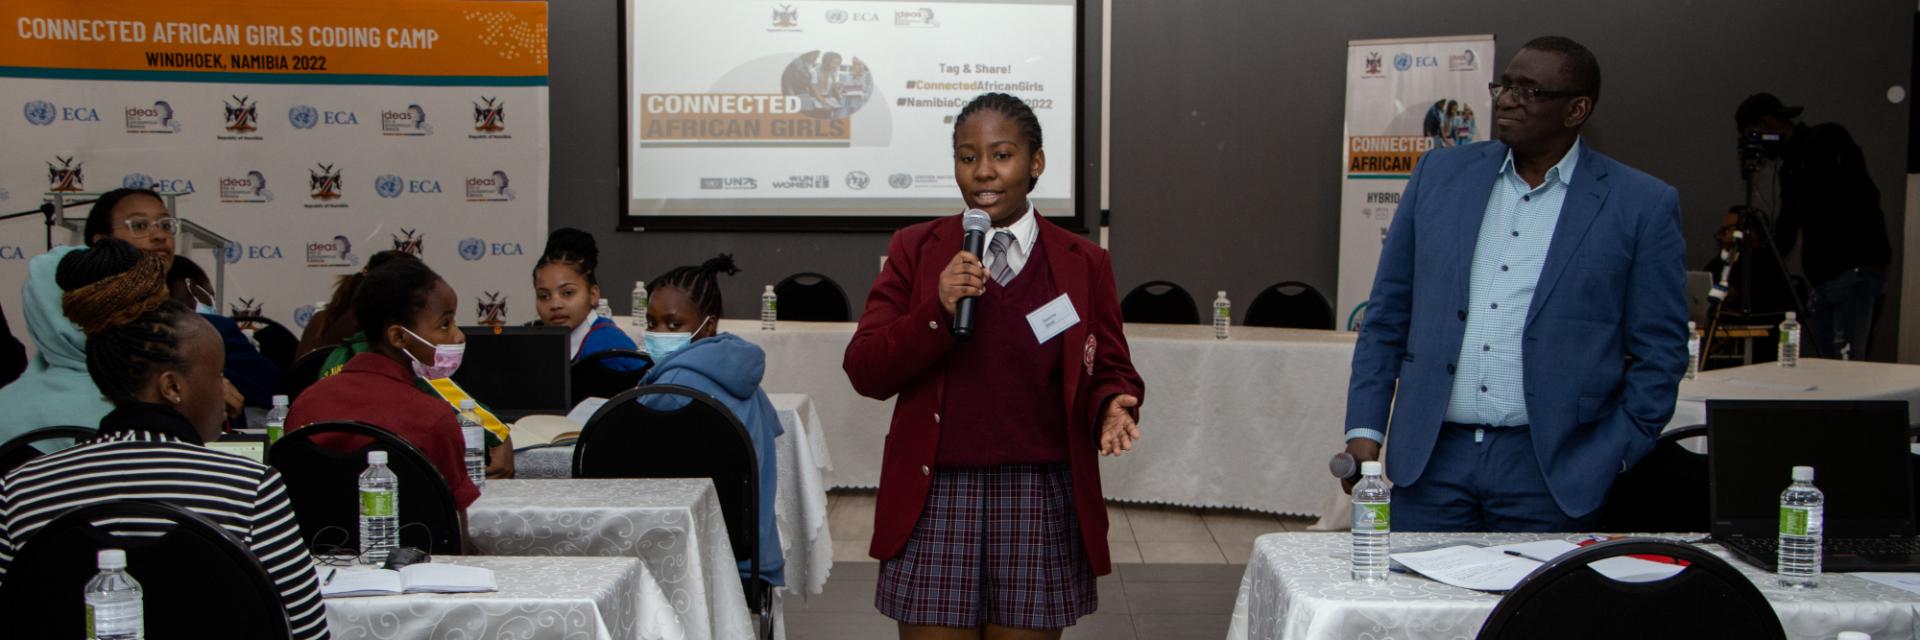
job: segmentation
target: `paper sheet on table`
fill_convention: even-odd
[[[1613,580],[1624,582],[1652,582],[1662,580],[1679,573],[1684,567],[1679,565],[1652,561],[1628,556],[1619,556],[1589,563],[1590,568]],[[1513,551],[1528,559],[1544,562],[1550,561],[1562,555],[1580,549],[1578,545],[1561,540],[1542,540],[1530,542],[1496,546],[1487,548],[1498,552]]]
[[[590,397],[583,400],[567,414],[566,418],[582,428],[589,420],[609,399],[604,398]]]
[[[1856,577],[1918,594],[1920,594],[1920,573],[1897,573],[1864,572],[1846,574]]]
[[[1391,554],[1391,558],[1418,574],[1446,584],[1479,591],[1502,592],[1510,590],[1523,578],[1540,565],[1537,561],[1507,555],[1491,548],[1481,548],[1462,545],[1411,553]]]

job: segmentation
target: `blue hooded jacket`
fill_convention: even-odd
[[[721,334],[693,342],[654,365],[641,384],[665,384],[683,386],[708,394],[724,405],[741,421],[753,443],[759,465],[759,519],[760,577],[775,586],[784,586],[784,559],[776,524],[774,507],[777,488],[776,438],[784,433],[777,414],[766,394],[759,386],[765,371],[765,355],[762,348],[732,334]],[[683,407],[689,401],[681,397],[657,395],[640,399],[642,404],[654,410],[669,411]],[[743,580],[750,576],[750,563],[742,559],[738,564]]]
[[[83,247],[63,246],[31,259],[28,265],[28,278],[22,290],[23,305],[22,310],[35,351],[27,371],[17,380],[0,390],[0,443],[34,429],[49,426],[74,426],[97,428],[100,419],[115,409],[103,396],[89,375],[86,363],[86,338],[79,328],[65,317],[61,303],[63,292],[54,279],[58,264],[64,256]]]

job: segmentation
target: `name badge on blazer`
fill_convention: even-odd
[[[1027,319],[1034,332],[1037,342],[1043,344],[1067,329],[1078,324],[1080,320],[1067,295],[1063,294],[1027,315]]]

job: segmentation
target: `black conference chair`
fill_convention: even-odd
[[[1172,282],[1161,280],[1155,280],[1140,285],[1131,290],[1120,302],[1124,323],[1179,324],[1199,324],[1200,316],[1194,298],[1182,287]]]
[[[717,491],[735,558],[749,558],[753,576],[760,567],[758,517],[760,500],[773,498],[760,495],[755,447],[740,420],[723,405],[703,392],[675,385],[645,385],[614,396],[585,424],[575,445],[572,478],[710,478]],[[771,585],[754,578],[744,583],[748,605],[758,618],[760,638],[772,637]],[[673,396],[685,399],[685,405],[670,411],[655,410],[638,402],[650,396]]]
[[[1680,444],[1684,439],[1707,436],[1706,425],[1691,425],[1662,432],[1653,450],[1632,469],[1616,478],[1602,512],[1598,530],[1605,532],[1629,533],[1664,532],[1704,532],[1710,530],[1709,468],[1707,455],[1690,451]]]
[[[37,638],[76,637],[85,627],[81,598],[87,582],[97,574],[96,552],[107,547],[126,550],[128,573],[141,584],[145,636],[149,638],[233,638],[290,639],[290,624],[278,588],[259,559],[239,540],[200,514],[163,502],[116,500],[76,508],[59,516],[20,547],[0,589],[0,616],[6,617],[8,637]],[[125,537],[114,535],[114,521],[129,518],[161,522],[166,532],[158,537]]]
[[[49,448],[66,448],[79,441],[93,437],[98,431],[93,428],[74,426],[50,426],[36,429],[20,435],[0,445],[0,476],[4,476],[27,462],[44,454],[42,448],[36,445],[53,445]]]
[[[1479,640],[1534,638],[1700,638],[1785,639],[1785,635],[1773,608],[1750,580],[1725,561],[1695,546],[1647,539],[1627,539],[1596,544],[1562,556],[1535,569],[1497,604],[1477,636]],[[1614,581],[1587,567],[1593,562],[1632,554],[1655,554],[1686,561],[1691,564],[1671,578],[1651,583],[1629,583]]]
[[[637,351],[622,349],[613,349],[592,354],[571,364],[571,402],[576,405],[588,397],[608,398],[630,389],[637,387],[653,364],[649,355]],[[607,367],[608,360],[634,362],[641,366],[631,371],[620,371]]]
[[[285,369],[276,388],[276,393],[288,396],[289,400],[296,398],[307,388],[318,381],[326,360],[339,345],[329,345],[320,347],[296,359],[293,364]]]
[[[1311,285],[1297,281],[1287,281],[1270,286],[1262,290],[1248,307],[1243,324],[1247,326],[1330,330],[1335,328],[1333,307],[1323,295]]]
[[[282,324],[267,318],[257,318],[252,321],[261,325],[254,331],[253,339],[262,355],[279,366],[283,372],[296,361],[296,353],[299,342],[299,336],[288,329]]]
[[[774,291],[778,299],[776,318],[782,321],[828,322],[846,322],[850,320],[849,300],[841,286],[827,276],[811,272],[802,272],[787,277],[775,285]]]
[[[315,423],[287,431],[270,449],[267,461],[281,472],[307,545],[332,545],[344,550],[359,548],[358,478],[366,468],[367,451],[387,451],[389,467],[398,479],[400,546],[418,548],[439,556],[461,554],[462,534],[457,506],[447,482],[418,448],[388,430],[361,422],[335,421]],[[353,436],[357,442],[341,449],[325,447],[314,440],[320,435]]]

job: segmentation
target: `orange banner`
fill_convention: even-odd
[[[269,3],[204,0],[186,2],[66,1],[9,3],[0,9],[0,76],[138,79],[146,75],[201,74],[299,74],[303,83],[316,81],[311,76],[335,76],[345,79],[390,76],[470,77],[543,79],[547,74],[547,5],[543,2],[386,2],[301,0]]]

